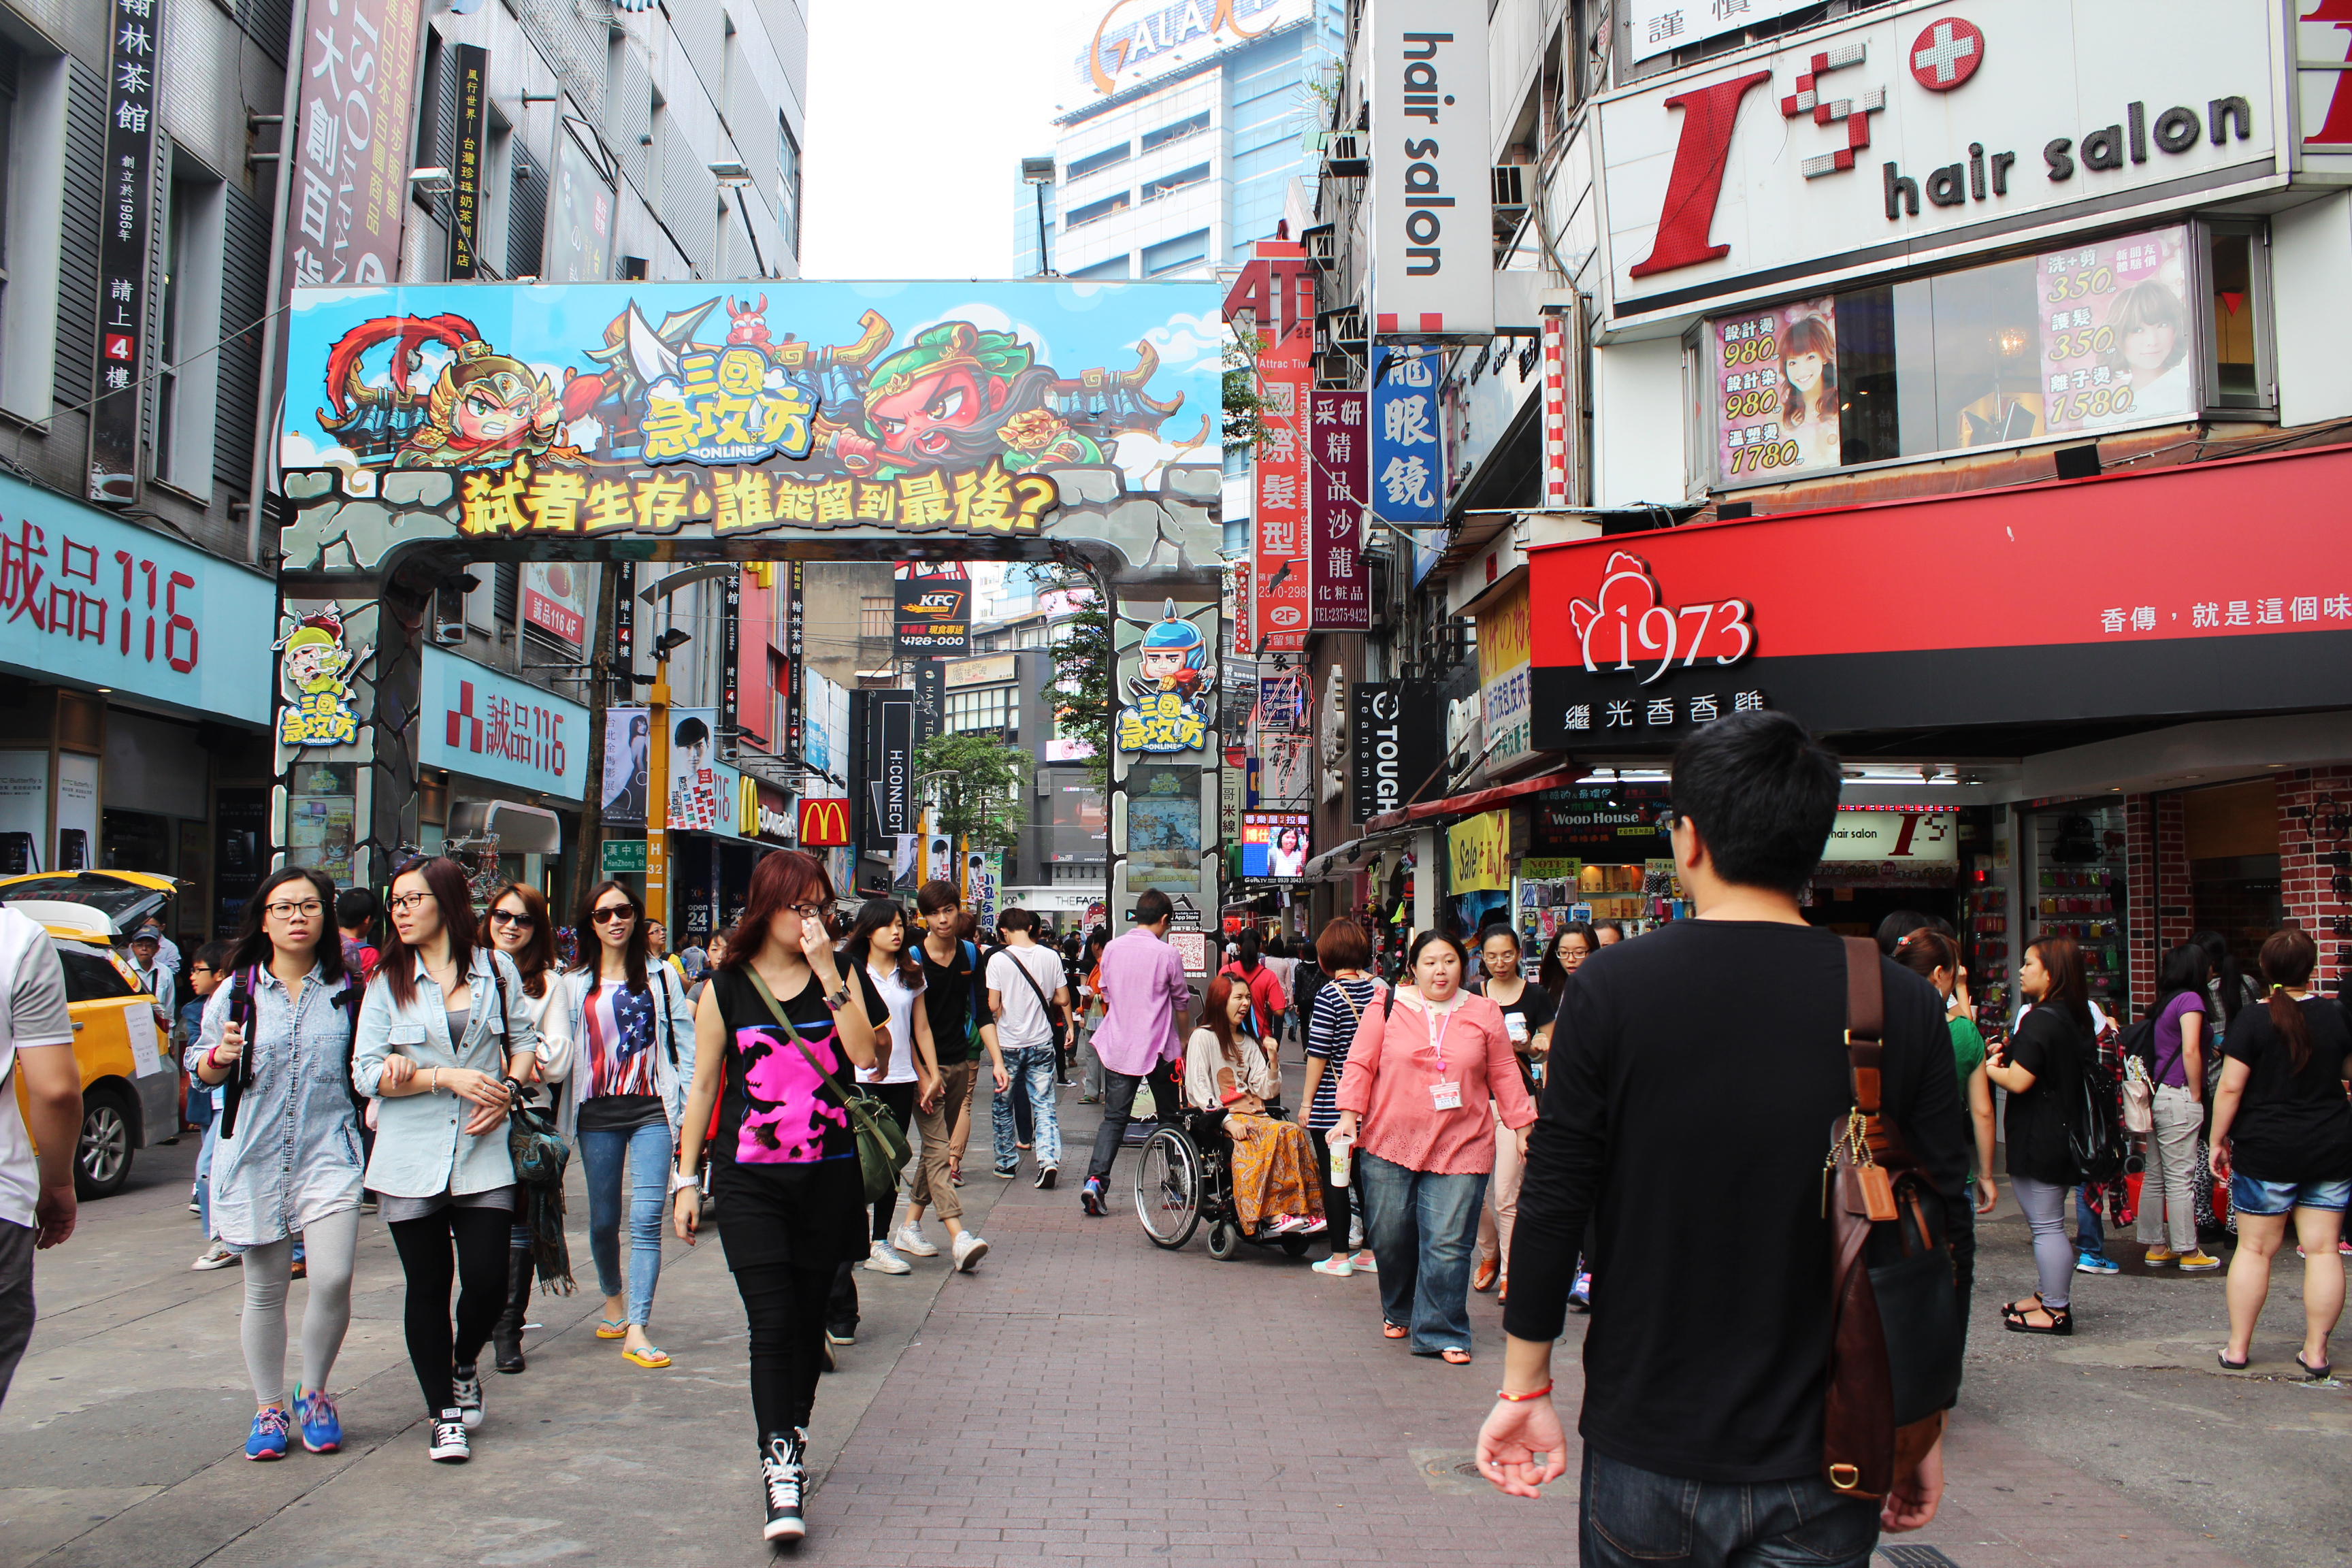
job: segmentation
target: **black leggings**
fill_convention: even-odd
[[[902,1132],[908,1131],[911,1124],[919,1086],[912,1082],[869,1085],[866,1091],[887,1107]],[[898,1195],[895,1189],[890,1194],[872,1205],[872,1238],[878,1241],[887,1239]]]
[[[750,1384],[760,1438],[808,1426],[823,1361],[826,1303],[835,1281],[835,1267],[829,1264],[812,1268],[779,1262],[738,1269],[734,1277],[746,1310],[749,1337]]]
[[[1310,1131],[1309,1134],[1317,1163],[1317,1173],[1323,1201],[1331,1256],[1339,1257],[1349,1254],[1352,1212],[1351,1205],[1352,1187],[1334,1187],[1330,1183],[1329,1131]]]
[[[515,1215],[507,1209],[450,1206],[423,1217],[392,1223],[390,1228],[406,1279],[404,1322],[406,1342],[421,1392],[431,1415],[453,1406],[452,1367],[473,1364],[507,1301],[508,1255]],[[450,1309],[455,1238],[454,1277],[458,1286],[454,1338]]]

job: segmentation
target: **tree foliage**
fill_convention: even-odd
[[[1223,358],[1223,448],[1229,453],[1255,447],[1265,438],[1265,405],[1259,391],[1258,373],[1252,351],[1255,334],[1230,337],[1224,347]]]
[[[1116,669],[1110,622],[1091,577],[1077,568],[1057,563],[1046,570],[1039,584],[1041,592],[1067,591],[1083,608],[1055,631],[1061,639],[1049,648],[1050,674],[1038,694],[1055,715],[1056,731],[1062,738],[1082,742],[1092,749],[1087,763],[1087,782],[1108,800],[1110,787],[1109,744]]]
[[[969,848],[982,852],[1015,847],[1028,815],[1023,806],[1032,788],[1033,762],[1027,751],[1001,744],[986,734],[951,733],[937,735],[918,749],[918,773],[947,774],[926,781],[925,790],[937,805],[937,830],[965,840]]]

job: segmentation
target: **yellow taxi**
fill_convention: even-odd
[[[84,1199],[110,1196],[127,1183],[136,1150],[175,1137],[181,1125],[181,1075],[168,1025],[157,1020],[155,998],[148,994],[128,957],[129,939],[151,915],[161,919],[172,897],[185,884],[168,877],[132,872],[85,870],[0,878],[0,899],[44,928],[62,963],[82,1085],[83,1117],[76,1165],[77,1195]],[[19,1074],[20,1110],[25,1089]]]

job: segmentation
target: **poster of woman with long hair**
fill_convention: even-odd
[[[1790,472],[1823,471],[1839,466],[1841,450],[1833,301],[1826,298],[1794,302],[1711,321],[1720,475],[1726,482],[1740,482]]]

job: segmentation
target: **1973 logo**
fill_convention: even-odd
[[[1665,603],[1647,561],[1622,550],[1609,556],[1599,589],[1592,600],[1570,599],[1570,620],[1578,637],[1583,668],[1591,673],[1629,672],[1655,663],[1639,683],[1646,685],[1664,676],[1680,655],[1682,668],[1693,668],[1703,656],[1719,666],[1730,666],[1752,655],[1756,644],[1749,603],[1736,599],[1670,606]]]

